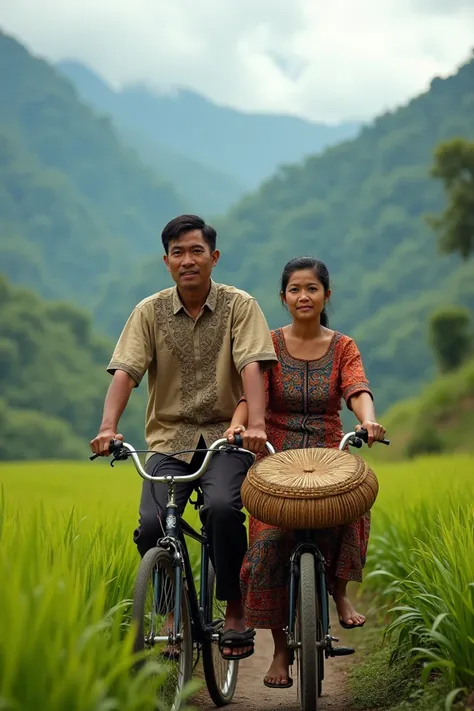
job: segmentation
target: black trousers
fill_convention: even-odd
[[[200,510],[200,517],[206,531],[210,546],[210,555],[216,574],[216,597],[222,601],[232,601],[241,599],[240,582],[240,570],[247,548],[247,537],[240,491],[247,472],[252,463],[252,458],[248,455],[236,452],[220,452],[213,455],[206,473],[198,481],[176,483],[176,502],[179,513],[183,512],[190,497],[198,485],[202,489],[204,504]],[[151,548],[155,546],[158,539],[164,535],[164,522],[168,493],[168,484],[143,481],[139,513],[139,525],[134,534],[134,539],[141,557]],[[175,458],[168,458],[160,454],[153,455],[146,464],[146,472],[152,475],[162,475],[173,472],[179,475],[195,472],[202,463],[205,453],[196,453],[189,464]],[[205,444],[201,441],[197,448],[205,448]],[[152,487],[154,487],[156,502],[153,497]]]

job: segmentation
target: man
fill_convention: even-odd
[[[148,402],[146,420],[146,439],[148,449],[166,453],[205,447],[222,436],[229,425],[243,388],[249,406],[249,420],[244,442],[246,447],[257,453],[265,448],[265,395],[262,370],[273,366],[277,361],[270,333],[264,315],[253,297],[233,287],[215,283],[210,274],[220,258],[216,246],[216,231],[198,216],[183,215],[170,221],[163,230],[164,261],[176,285],[146,298],[135,307],[123,330],[107,369],[114,376],[105,399],[102,423],[97,437],[91,441],[92,452],[107,456],[110,439],[123,437],[117,433],[118,423],[132,392],[148,371]],[[227,602],[225,629],[234,642],[243,641],[242,648],[224,648],[221,653],[248,656],[253,652],[253,645],[245,631],[239,576],[247,545],[240,490],[250,463],[248,455],[235,452],[227,455],[219,453],[214,456],[207,471],[200,481],[204,499],[201,515],[210,543],[212,560],[216,571],[216,597]],[[162,535],[163,515],[167,499],[167,485],[154,483],[158,512],[149,482],[143,482],[138,525],[133,538],[142,557]],[[160,466],[160,475],[171,470],[184,474],[196,470],[202,460],[199,455],[185,454],[166,460],[162,454],[154,454],[147,460],[146,469],[152,475]],[[176,489],[177,505],[182,513],[192,492],[193,483],[178,483]]]

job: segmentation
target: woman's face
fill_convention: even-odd
[[[329,290],[325,294],[323,285],[316,276],[312,269],[296,270],[291,275],[285,293],[281,295],[285,302],[292,317],[296,321],[319,320],[320,315],[330,294]]]

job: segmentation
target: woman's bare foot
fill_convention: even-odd
[[[349,626],[362,626],[366,620],[365,616],[357,612],[351,602],[347,595],[347,581],[337,579],[333,595],[337,610],[339,619],[340,621]]]
[[[264,683],[276,686],[286,686],[289,682],[289,666],[288,653],[286,652],[275,655],[267,673],[264,678]]]
[[[366,620],[364,616],[356,611],[347,595],[339,597],[334,596],[335,603],[337,608],[339,619],[343,621],[347,625],[362,625]]]
[[[289,674],[289,660],[286,636],[284,630],[274,629],[272,630],[275,646],[274,657],[267,673],[264,678],[264,683],[273,687],[286,687],[292,683]]]

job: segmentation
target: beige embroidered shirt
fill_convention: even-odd
[[[148,399],[145,434],[148,449],[167,453],[197,447],[201,434],[208,445],[220,437],[228,426],[243,390],[241,376],[242,369],[251,362],[260,362],[265,369],[278,363],[267,322],[256,300],[244,291],[211,281],[211,287],[205,304],[196,320],[189,315],[181,301],[176,287],[165,289],[141,301],[133,310],[120,336],[107,369],[112,375],[117,369],[127,372],[138,385],[148,371]],[[179,457],[189,463],[193,454]]]

